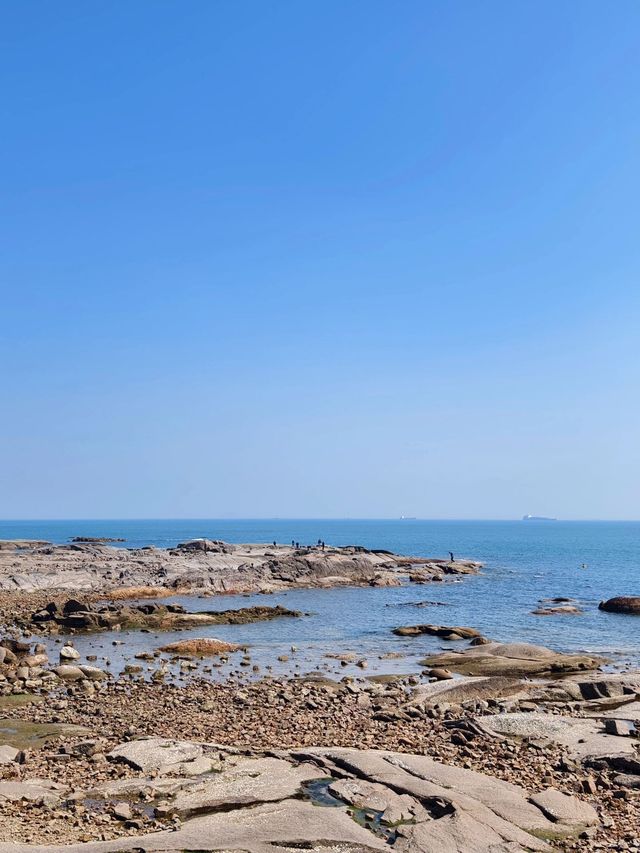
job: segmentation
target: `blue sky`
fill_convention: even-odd
[[[2,82],[0,311],[0,518],[302,516],[509,518],[528,512],[571,518],[638,518],[640,514],[639,276],[640,122],[640,6],[634,2],[391,2],[350,0],[230,2],[24,2],[0,10],[0,70]]]

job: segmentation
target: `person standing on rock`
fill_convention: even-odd
[[[449,551],[450,558],[450,562],[455,562],[454,555],[452,551]]]

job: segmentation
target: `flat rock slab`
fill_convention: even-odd
[[[106,755],[109,760],[126,763],[134,769],[147,773],[155,772],[161,775],[168,773],[192,775],[204,773],[211,769],[211,761],[204,756],[202,747],[197,744],[160,738],[148,737],[132,741],[116,747]]]
[[[308,764],[294,765],[285,759],[267,758],[240,758],[235,766],[187,785],[157,807],[156,812],[158,816],[177,815],[182,818],[222,807],[243,806],[281,800],[300,795],[302,783],[318,777],[317,768]]]
[[[554,822],[574,828],[581,825],[586,827],[595,825],[599,822],[597,812],[590,804],[551,788],[535,794],[530,798],[530,802],[537,806],[548,817]]]
[[[137,837],[125,837],[107,842],[49,846],[8,843],[0,843],[0,853],[103,853],[115,853],[143,848],[147,853],[159,853],[163,851],[242,851],[246,853],[291,853],[292,848],[319,853],[372,853],[376,851],[389,851],[389,846],[380,838],[358,824],[341,808],[322,808],[305,801],[289,799],[281,802],[203,816],[187,821],[176,831],[159,832]]]
[[[392,849],[398,853],[522,853],[552,850],[542,838],[570,835],[597,820],[590,806],[556,791],[531,796],[524,789],[498,779],[416,755],[372,750],[313,748],[269,755],[246,756],[216,748],[222,754],[219,773],[210,773],[197,780],[181,777],[154,781],[159,812],[181,814],[185,820],[176,830],[124,837],[112,841],[50,846],[1,843],[0,853],[116,853],[143,849],[149,853],[192,850],[239,851],[246,853],[291,853],[292,848],[324,853],[373,853],[390,849],[387,837],[360,825],[351,814],[348,805],[377,813],[397,833]],[[133,762],[132,766],[149,768],[180,767],[199,760],[202,750],[200,745],[148,737],[113,749],[111,758]],[[305,790],[305,782],[322,781],[337,800],[332,806],[313,803],[315,787]],[[97,795],[122,792],[146,781],[139,780],[111,780]]]
[[[432,656],[422,661],[423,665],[431,667],[444,667],[463,675],[480,676],[506,676],[513,677],[570,673],[595,669],[603,663],[603,659],[587,655],[558,653],[544,647],[520,643],[489,643],[468,648],[460,652],[447,652]]]
[[[519,738],[526,737],[538,740],[547,740],[567,747],[571,758],[580,761],[590,758],[624,754],[636,756],[636,752],[633,739],[606,734],[602,723],[598,720],[566,717],[557,715],[527,712],[501,714],[476,718],[476,722],[490,733]]]
[[[468,677],[451,680],[436,682],[420,686],[416,688],[408,705],[427,707],[442,703],[459,704],[468,701],[478,701],[493,698],[503,698],[521,694],[526,695],[533,685],[515,678],[499,677]]]
[[[66,786],[42,779],[31,779],[23,782],[11,781],[0,781],[0,802],[29,802],[49,806],[53,806],[60,802],[62,795],[68,790]]]
[[[4,744],[0,746],[0,764],[9,764],[18,761],[22,752],[15,747],[7,744]]]

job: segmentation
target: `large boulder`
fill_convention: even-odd
[[[625,614],[640,615],[640,596],[619,596],[600,602],[599,607],[600,610],[608,612]]]
[[[205,538],[201,538],[177,544],[177,550],[183,552],[192,553],[196,552],[229,554],[235,550],[235,546],[218,540],[210,540]]]

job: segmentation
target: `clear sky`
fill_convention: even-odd
[[[0,518],[267,516],[510,518],[527,512],[570,518],[639,518],[640,512],[640,4],[635,0],[483,0],[277,0],[137,0],[133,2],[23,0],[0,9],[1,110],[0,403]]]

